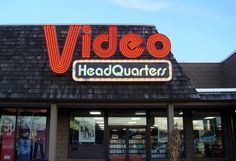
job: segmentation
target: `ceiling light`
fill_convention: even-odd
[[[160,126],[156,124],[152,125],[155,127],[159,127]]]
[[[131,120],[141,120],[141,118],[136,117],[132,117],[134,118],[131,118]]]
[[[152,129],[156,128],[152,126],[151,129]]]
[[[128,124],[135,124],[137,123],[133,121],[129,121],[131,122],[128,122]]]
[[[92,119],[99,120],[103,120],[103,117],[95,117]]]
[[[135,115],[146,115],[146,112],[136,112]]]
[[[100,124],[104,124],[104,121],[98,121],[95,123]]]
[[[45,109],[41,109],[40,112],[45,113],[48,111]]]
[[[119,131],[116,129],[111,130],[114,132],[115,132]]]
[[[180,112],[179,115],[183,115],[183,112]]]
[[[203,119],[214,119],[216,117],[206,117]]]
[[[90,111],[90,114],[93,115],[101,115],[101,112],[99,111]]]

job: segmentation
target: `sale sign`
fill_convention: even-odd
[[[1,157],[1,161],[14,161],[14,152],[15,134],[15,127],[16,117],[14,116],[3,115],[1,120],[2,130],[2,144]]]

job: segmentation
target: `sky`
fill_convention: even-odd
[[[172,52],[177,61],[182,62],[220,62],[224,60],[236,50],[236,0],[164,0],[79,0],[1,0],[0,5],[0,25],[11,24],[75,24],[134,24],[146,24],[155,25],[158,31],[168,36],[172,44]]]

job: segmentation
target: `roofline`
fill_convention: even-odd
[[[199,92],[203,93],[208,92],[236,92],[236,88],[196,88],[196,91]]]
[[[129,24],[131,23],[33,23],[35,24],[29,23],[24,23],[22,24],[0,24],[0,26],[8,26],[21,25],[25,26],[32,25],[45,25],[49,24],[58,25],[101,25],[106,26],[111,25],[126,26],[128,25],[133,26],[157,26],[154,24],[149,24],[135,23]]]
[[[233,51],[233,52],[228,55],[225,59],[222,59],[224,60],[220,62],[223,63],[233,55],[236,54],[236,50]]]
[[[186,63],[194,64],[198,64],[196,63],[200,64],[204,64],[206,63],[209,64],[221,64],[221,62],[211,61],[180,61],[177,63],[182,64],[188,64]]]

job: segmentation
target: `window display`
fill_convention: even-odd
[[[223,136],[221,120],[221,116],[219,112],[193,112],[193,126],[194,146],[194,156],[200,158],[215,158],[224,157]]]
[[[70,120],[70,143],[73,144],[103,144],[104,136],[104,117],[98,114],[97,116],[96,114],[92,117],[91,118],[91,114],[88,113],[84,115],[82,114],[84,113],[80,113],[74,112],[76,113],[71,113]]]
[[[32,161],[36,160],[38,161],[42,160],[46,160],[45,151],[46,153],[46,133],[47,109],[35,109],[7,108],[0,110],[0,124],[1,128],[0,133],[0,147],[1,161]]]
[[[69,157],[75,159],[86,159],[101,158],[105,158],[104,135],[104,119],[103,112],[99,111],[93,111],[83,110],[85,111],[80,110],[80,111],[71,112],[70,115],[70,135],[69,139],[70,143],[69,149]],[[92,153],[94,155],[89,155]]]
[[[33,161],[34,160],[44,160],[45,158],[45,154],[46,126],[46,116],[18,116],[18,161],[29,161],[31,157]],[[32,155],[32,156],[29,155],[33,154]]]

